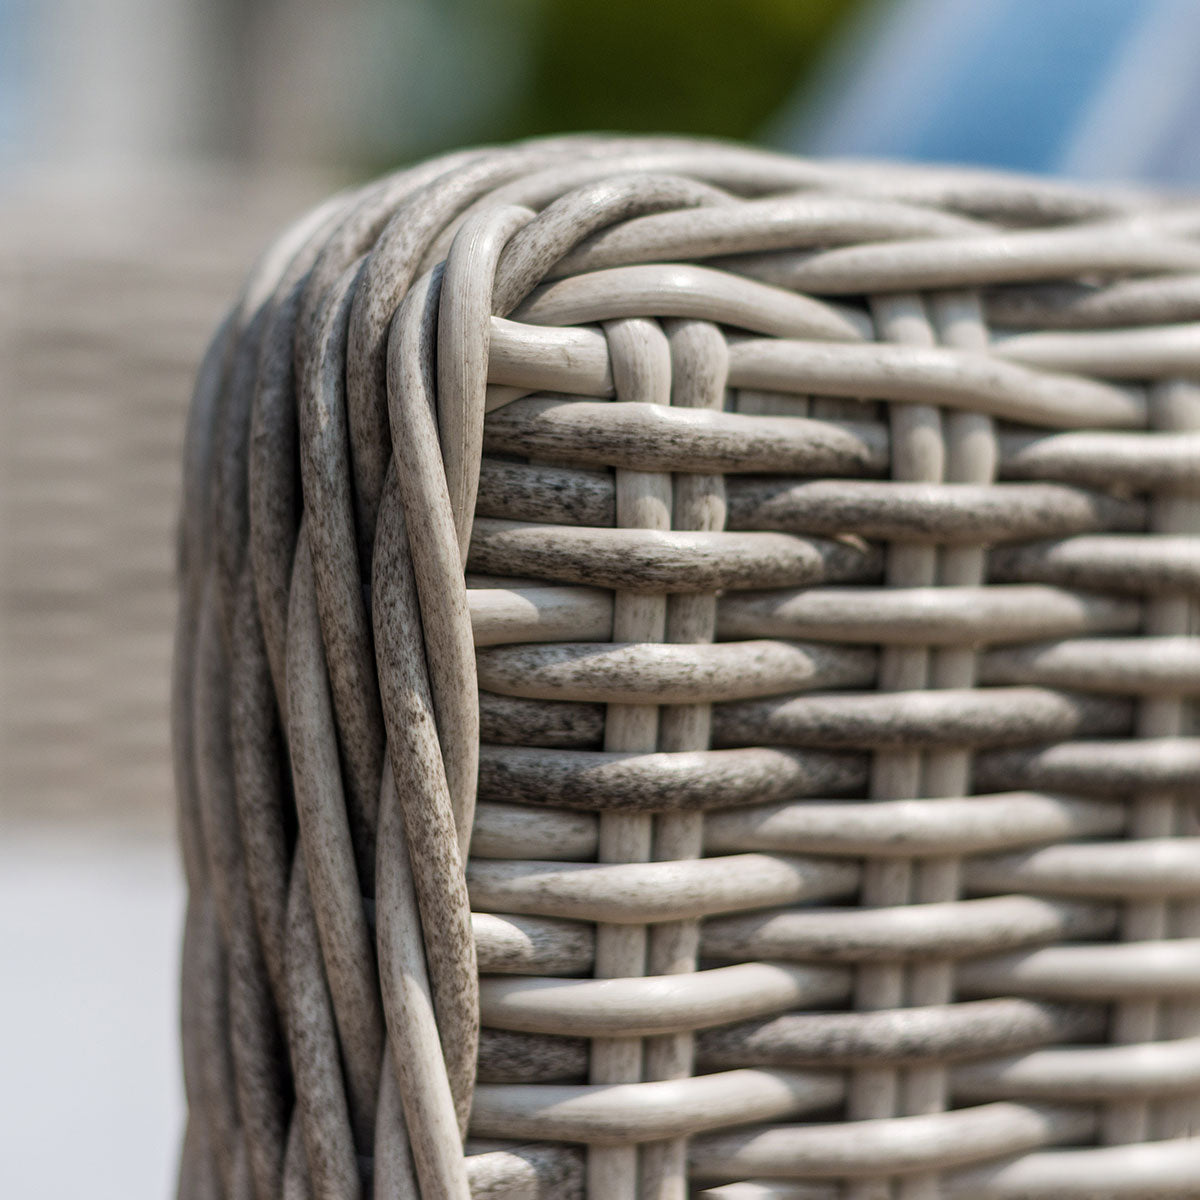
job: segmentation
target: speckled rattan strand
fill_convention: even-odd
[[[1200,206],[967,170],[811,162],[715,142],[575,136],[449,155],[333,198],[264,253],[200,368],[187,432],[173,712],[180,834],[189,892],[183,956],[183,1052],[189,1115],[179,1174],[184,1200],[347,1198],[610,1200],[1001,1200],[1194,1197],[1200,1187],[1200,648]]]

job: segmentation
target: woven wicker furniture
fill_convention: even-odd
[[[979,173],[814,163],[716,143],[576,137],[452,155],[337,197],[286,234],[261,260],[202,366],[189,422],[174,727],[181,835],[190,891],[184,954],[184,1058],[190,1113],[181,1173],[182,1196],[723,1198],[1176,1197],[1200,1195],[1200,843],[1196,829],[1200,640],[1200,206]]]

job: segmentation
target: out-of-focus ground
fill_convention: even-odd
[[[215,325],[234,298],[243,274],[270,234],[323,193],[329,181],[293,173],[263,180],[199,167],[105,179],[54,171],[29,174],[0,201],[0,352],[5,384],[0,420],[0,807],[7,820],[107,822],[166,834],[172,821],[167,693],[174,618],[174,528],[178,517],[181,439],[192,374]]]

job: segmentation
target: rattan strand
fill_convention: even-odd
[[[180,833],[190,895],[184,945],[183,1044],[189,1114],[179,1192],[190,1200],[288,1197],[894,1200],[1195,1196],[1200,1167],[1200,748],[1194,699],[1200,691],[1200,209],[1190,203],[964,171],[810,162],[717,143],[580,137],[458,153],[337,196],[264,255],[201,367],[188,428],[174,706]]]

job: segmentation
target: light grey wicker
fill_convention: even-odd
[[[814,163],[721,144],[578,137],[452,155],[338,197],[288,233],[262,260],[202,367],[188,432],[175,706],[180,823],[190,894],[184,953],[184,1049],[189,1110],[180,1194],[192,1198],[355,1197],[825,1198],[1200,1196],[1200,860],[1194,810],[1200,767],[1193,699],[1200,690],[1200,324],[1200,206],[971,172]]]

